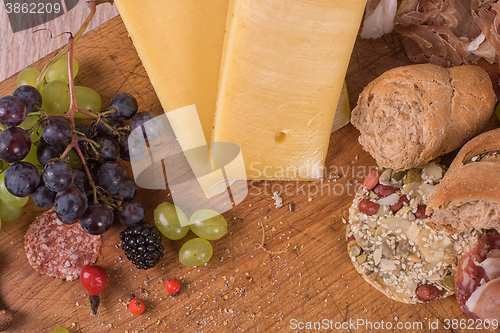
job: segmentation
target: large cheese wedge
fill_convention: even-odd
[[[237,143],[241,149],[248,179],[293,180],[313,180],[321,178],[324,173],[324,165],[337,103],[341,92],[347,67],[362,17],[366,0],[340,1],[336,0],[231,0],[228,15],[213,135],[213,141]]]
[[[165,112],[192,105],[196,105],[206,142],[211,138],[224,36],[229,0],[115,0],[115,3]]]

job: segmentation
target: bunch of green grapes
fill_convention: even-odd
[[[70,104],[68,66],[67,67],[68,57],[66,54],[57,61],[48,69],[43,83],[40,89],[42,100],[41,108],[51,114],[63,114],[67,112]],[[75,86],[75,91],[77,106],[80,108],[90,112],[96,113],[101,110],[101,97],[96,91],[90,88],[82,86]],[[17,81],[18,87],[25,85],[34,86],[40,73],[39,71],[33,68],[26,68],[20,72]],[[73,58],[73,75],[75,78],[79,70],[79,65],[76,59]],[[75,116],[77,118],[89,117],[78,112]]]
[[[199,266],[208,262],[212,256],[213,250],[209,240],[216,240],[222,238],[227,232],[227,223],[224,217],[216,211],[208,209],[202,209],[193,213],[189,220],[185,214],[179,207],[167,202],[163,202],[156,207],[154,211],[154,220],[156,225],[163,235],[172,240],[179,240],[185,237],[190,230],[198,237],[190,240],[183,244],[179,252],[179,261],[186,266]]]

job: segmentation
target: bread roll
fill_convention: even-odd
[[[386,72],[370,83],[360,94],[357,105],[352,112],[351,122],[360,132],[359,142],[363,147],[376,161],[379,166],[390,168],[398,171],[420,166],[443,154],[450,152],[458,148],[475,135],[484,127],[492,115],[496,101],[496,97],[488,74],[481,67],[469,65],[450,68],[444,68],[430,64],[419,64],[395,68]]]
[[[445,228],[452,232],[475,228],[495,229],[500,232],[500,128],[482,134],[469,141],[459,152],[453,161],[447,173],[430,198],[427,207],[427,214],[432,214],[430,224],[436,228]]]

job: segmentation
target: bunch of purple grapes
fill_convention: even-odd
[[[101,113],[98,119],[89,124],[81,123],[74,126],[74,119],[60,115],[48,115],[41,110],[42,96],[36,88],[27,85],[17,88],[13,95],[0,98],[0,124],[6,127],[0,134],[0,160],[11,164],[4,173],[5,188],[16,197],[31,197],[36,205],[41,208],[48,208],[54,205],[58,217],[63,223],[73,224],[79,221],[83,230],[93,235],[102,234],[110,228],[116,214],[119,221],[126,226],[132,226],[142,221],[144,217],[144,210],[141,204],[133,200],[137,189],[135,181],[129,177],[124,166],[118,162],[119,158],[126,161],[140,157],[145,151],[145,140],[139,140],[129,133],[139,126],[145,131],[143,124],[157,115],[149,111],[138,112],[138,103],[132,95],[124,93],[116,94],[109,103],[109,111]],[[41,171],[32,163],[24,161],[32,146],[30,132],[38,130],[40,125],[42,135],[35,151]],[[78,138],[78,147],[84,160],[79,163],[70,163],[68,157],[71,150],[70,143],[75,134]],[[18,127],[28,116],[41,117],[36,125],[28,130]],[[124,125],[130,119],[130,125]]]

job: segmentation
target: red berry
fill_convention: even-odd
[[[80,276],[80,280],[82,284],[89,293],[89,298],[91,306],[91,311],[95,316],[100,303],[99,295],[103,290],[107,283],[108,277],[106,271],[102,267],[94,265],[86,265],[81,269]]]
[[[143,313],[145,309],[145,305],[143,301],[137,298],[135,298],[131,300],[129,304],[129,309],[131,313],[135,315],[139,315]]]
[[[102,267],[95,265],[85,265],[82,269],[80,273],[80,280],[83,286],[86,288],[90,295],[99,295],[103,290],[106,285],[108,278],[106,271]]]
[[[172,279],[166,282],[165,287],[167,291],[168,292],[173,295],[175,295],[179,292],[181,285],[179,281],[175,278]]]

